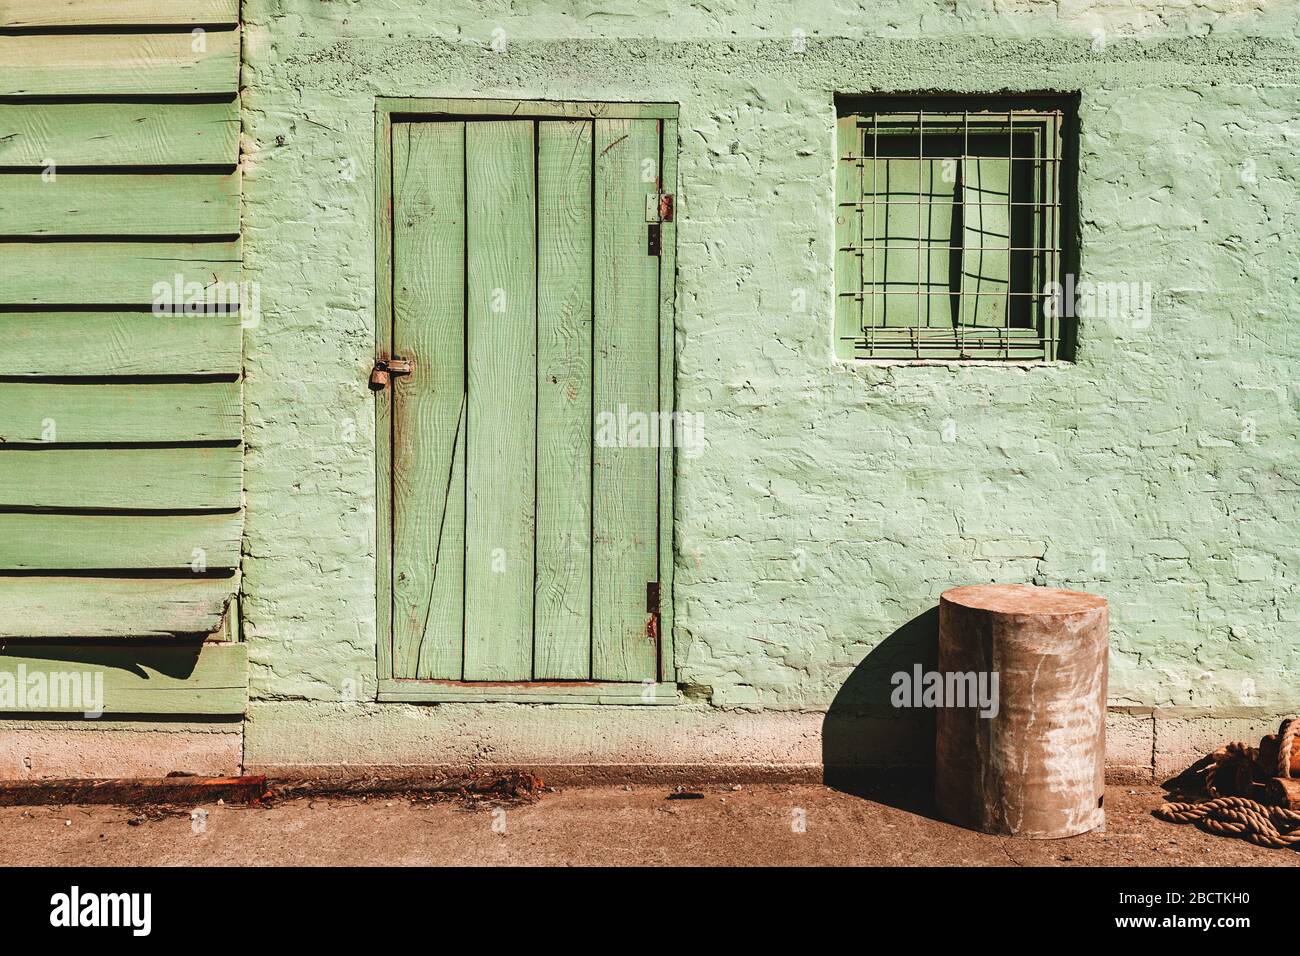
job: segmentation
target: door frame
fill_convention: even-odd
[[[659,487],[658,569],[659,573],[659,679],[638,684],[596,681],[476,682],[395,678],[393,674],[392,581],[393,567],[392,404],[393,386],[373,393],[376,400],[376,615],[378,702],[478,702],[519,701],[543,703],[672,704],[680,701],[676,680],[673,613],[675,443],[658,449]],[[649,103],[465,98],[377,97],[375,111],[375,280],[375,360],[391,358],[394,323],[392,241],[392,127],[395,122],[498,116],[519,119],[658,119],[662,125],[661,192],[676,193],[679,107],[671,103]],[[659,412],[675,412],[675,362],[676,216],[661,223],[659,326]]]

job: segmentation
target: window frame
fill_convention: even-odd
[[[1065,96],[1019,96],[991,95],[923,96],[905,94],[837,97],[835,184],[835,286],[834,355],[840,360],[902,361],[1050,362],[1071,357],[1074,329],[1060,310],[1043,308],[1051,282],[1060,282],[1074,262],[1074,192],[1077,154],[1073,147],[1073,99]],[[1007,136],[1010,183],[1015,190],[1017,162],[1032,161],[1030,214],[1034,219],[1028,247],[1029,276],[1024,291],[1017,292],[1009,283],[1008,294],[1030,296],[1029,327],[1015,327],[1009,318],[1002,327],[896,325],[868,321],[863,303],[890,282],[864,276],[869,249],[882,248],[877,228],[866,236],[866,209],[879,209],[878,191],[866,192],[865,166],[883,159],[912,158],[878,151],[881,135],[916,139],[918,165],[948,156],[926,156],[925,135],[964,136],[959,163],[989,156],[969,153],[970,136]],[[930,280],[931,238],[917,235],[918,280],[914,290],[887,294],[958,295],[957,311],[963,309],[961,278],[944,293],[922,292],[937,285]],[[1030,136],[1033,150],[1025,156],[1015,142]],[[1021,251],[1009,235],[1008,282],[1012,281],[1011,251]],[[919,265],[923,253],[927,258],[926,283],[920,282]],[[874,135],[873,150],[866,149],[865,136]],[[940,247],[965,255],[964,247]],[[882,134],[882,121],[895,127]]]

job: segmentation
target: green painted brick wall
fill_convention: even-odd
[[[1300,18],[1293,3],[901,0],[894,2],[469,2],[250,0],[244,4],[245,263],[261,287],[262,323],[246,331],[247,507],[244,608],[254,702],[372,700],[375,688],[375,497],[373,400],[364,383],[374,349],[374,97],[383,95],[662,100],[681,104],[677,323],[679,409],[702,415],[706,452],[680,462],[677,505],[677,654],[680,679],[716,707],[825,710],[862,660],[955,584],[983,581],[1037,582],[1101,592],[1112,601],[1111,703],[1134,706],[1294,709],[1300,658],[1300,449],[1297,310],[1300,305]],[[832,357],[835,93],[931,91],[1077,91],[1080,95],[1080,276],[1092,281],[1150,283],[1151,312],[1081,320],[1077,363],[1042,367],[838,364]],[[880,666],[909,664],[906,628]]]

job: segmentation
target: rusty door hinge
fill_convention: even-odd
[[[675,204],[675,198],[673,194],[661,193],[648,193],[646,197],[645,219],[649,223],[674,222]]]
[[[662,240],[662,222],[673,222],[675,207],[674,195],[665,193],[651,193],[646,195],[645,217],[647,224],[647,254],[656,257],[661,256]]]
[[[369,386],[371,390],[378,391],[388,387],[393,377],[412,374],[414,364],[409,360],[399,358],[387,359],[381,358],[376,360],[369,378]]]
[[[647,582],[646,589],[647,600],[646,605],[647,614],[646,629],[646,636],[653,641],[658,641],[659,633],[660,609],[660,587],[659,582]]]

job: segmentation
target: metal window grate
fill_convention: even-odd
[[[1016,359],[1055,358],[1061,335],[1052,310],[1044,307],[1049,282],[1058,277],[1061,261],[1062,109],[898,109],[885,105],[841,116],[837,189],[837,333],[843,354],[872,358],[965,358]]]

